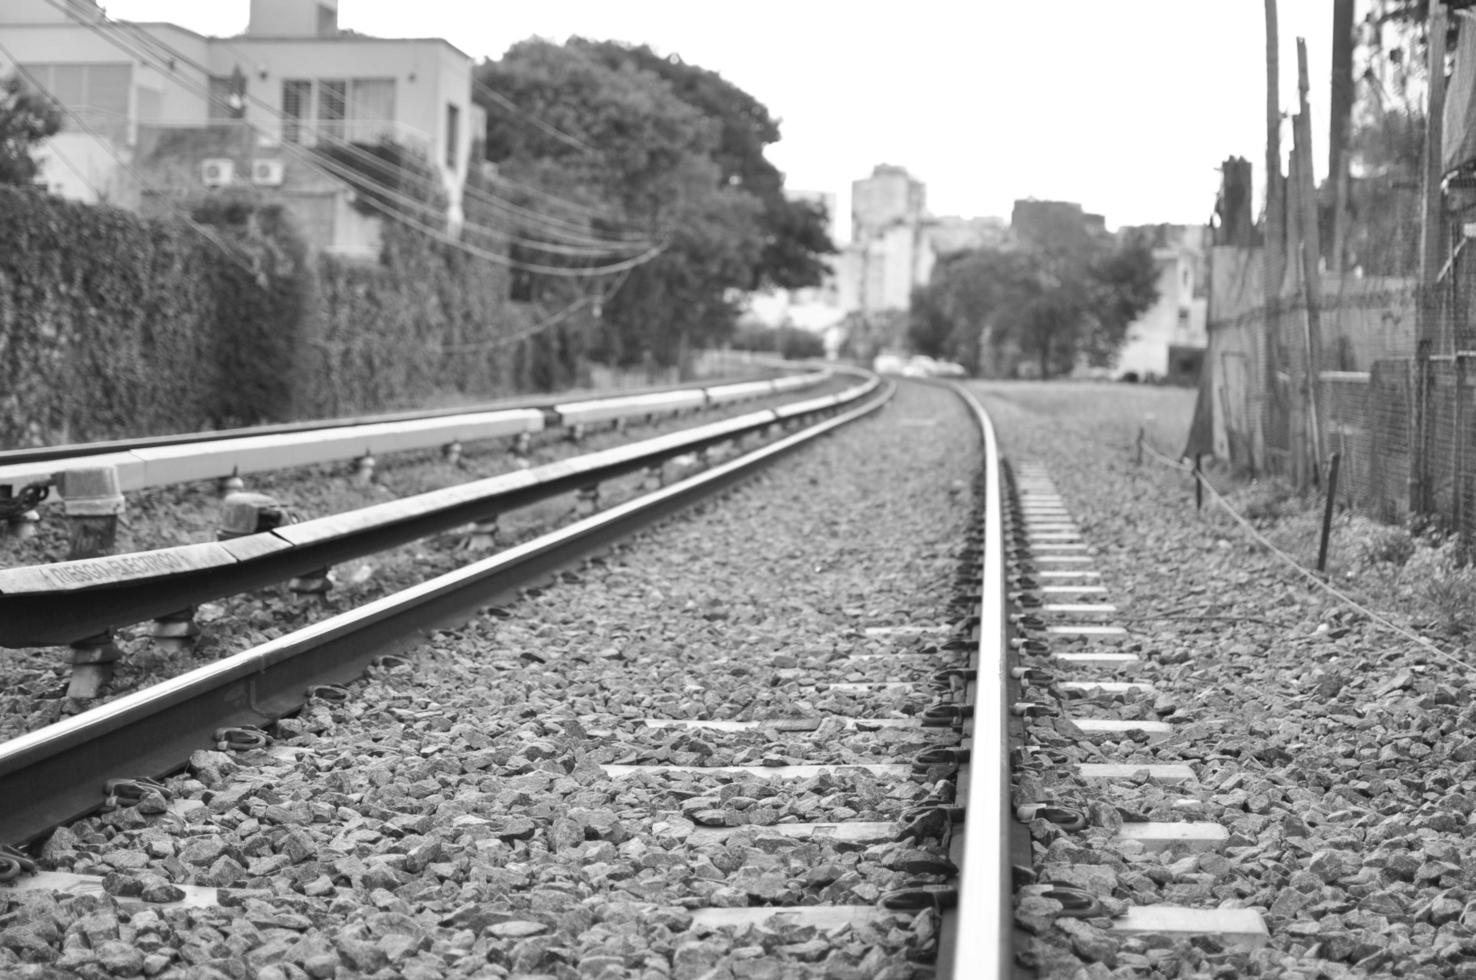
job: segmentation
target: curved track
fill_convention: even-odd
[[[778,928],[784,937],[809,936],[781,946],[801,965],[818,937],[847,935],[875,944],[864,963],[887,965],[877,976],[913,976],[911,961],[936,959],[939,976],[1005,976],[1012,968],[1006,695],[1008,632],[1003,511],[1007,498],[993,433],[973,400],[968,407],[979,445],[982,528],[972,528],[950,559],[959,563],[954,594],[934,596],[939,613],[923,610],[857,634],[862,652],[818,660],[785,653],[764,686],[798,685],[786,703],[851,704],[851,711],[805,709],[799,718],[708,702],[703,716],[641,717],[601,732],[602,719],[536,724],[542,746],[559,727],[629,748],[613,755],[585,748],[564,794],[599,777],[634,790],[610,789],[604,799],[629,801],[631,791],[672,816],[650,825],[658,840],[710,865],[707,847],[745,847],[791,861],[806,854],[836,870],[813,879],[831,899],[752,882],[736,907],[732,887],[689,891],[680,925],[702,936]],[[0,816],[0,840],[42,840],[51,828],[94,809],[109,778],[161,776],[187,765],[195,776],[236,767],[199,755],[212,744],[242,748],[239,764],[270,770],[303,759],[302,747],[273,753],[248,728],[259,726],[291,740],[339,709],[335,686],[349,683],[372,664],[370,688],[391,684],[397,669],[383,658],[517,595],[537,594],[543,583],[581,576],[571,571],[619,541],[752,477],[757,469],[876,411],[891,390],[867,404],[681,482],[430,582],[0,746],[0,794],[19,803]],[[775,800],[822,815],[826,791],[869,803],[850,818],[805,821],[770,814],[753,825],[733,813],[764,814]],[[611,862],[598,843],[614,840],[599,815],[572,829],[554,818],[547,845],[555,852],[583,841]],[[918,387],[897,423],[932,426],[949,395]],[[503,827],[479,838],[518,848],[527,818],[481,812],[467,827]],[[492,915],[478,930],[520,921],[532,937],[553,926],[540,916],[520,920]],[[562,805],[533,798],[516,805],[536,825]],[[200,803],[163,801],[165,811],[195,821]],[[521,753],[528,772],[544,771],[542,748]],[[152,786],[140,784],[145,811],[160,812]],[[204,903],[234,900],[222,891],[183,896]],[[413,712],[390,714],[417,731],[427,719]],[[443,924],[471,924],[478,913],[462,909]],[[856,901],[878,889],[862,880],[884,883],[876,905]],[[928,687],[948,690],[925,712]],[[85,823],[122,826],[111,814]],[[923,937],[897,943],[898,927]],[[546,671],[538,655],[524,667]],[[681,946],[672,959],[682,974]]]

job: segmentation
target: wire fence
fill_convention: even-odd
[[[1384,224],[1382,245],[1364,230],[1354,237],[1365,251],[1342,273],[1319,271],[1310,285],[1299,273],[1296,241],[1286,242],[1287,270],[1275,289],[1267,289],[1264,246],[1225,245],[1212,247],[1208,352],[1215,454],[1251,476],[1280,478],[1301,489],[1311,489],[1332,452],[1341,453],[1340,498],[1345,503],[1389,523],[1427,517],[1464,536],[1476,538],[1476,435],[1476,249],[1468,249],[1457,211],[1446,214],[1442,268],[1432,287],[1421,287],[1407,247],[1418,218],[1407,209],[1397,221],[1384,211],[1376,216]]]
[[[1279,562],[1284,567],[1311,586],[1365,617],[1379,628],[1420,646],[1448,663],[1467,671],[1476,670],[1476,666],[1461,657],[1446,650],[1428,638],[1394,621],[1330,583],[1326,575],[1308,568],[1277,546],[1221,494],[1197,466],[1192,466],[1182,459],[1176,460],[1158,451],[1141,436],[1136,447],[1139,466],[1145,461],[1153,465],[1177,471],[1190,477],[1195,483],[1197,497],[1201,504],[1206,497],[1214,508],[1218,508],[1251,539]]]

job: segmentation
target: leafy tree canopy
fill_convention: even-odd
[[[576,39],[571,44],[584,48],[616,70],[632,66],[664,79],[677,97],[717,125],[717,142],[711,153],[721,183],[747,192],[762,201],[761,225],[766,243],[752,274],[751,288],[773,287],[791,289],[820,285],[826,270],[821,256],[838,252],[826,229],[828,215],[814,203],[789,200],[783,193],[783,174],[764,156],[765,148],[780,138],[779,124],[763,104],[716,73],[684,62],[677,56],[662,57],[644,45],[632,47],[612,42],[598,42]]]
[[[15,74],[0,80],[0,184],[27,185],[35,182],[40,169],[31,154],[36,144],[57,132],[62,124],[61,112],[49,99],[31,89]]]
[[[651,49],[575,38],[562,46],[538,38],[515,45],[500,60],[484,62],[477,71],[487,115],[486,154],[508,178],[539,186],[588,206],[591,212],[575,219],[591,233],[607,239],[637,233],[667,246],[658,258],[634,268],[603,308],[605,350],[595,351],[628,363],[646,354],[670,364],[688,343],[722,339],[732,332],[737,313],[734,293],[764,285],[791,287],[819,283],[823,269],[820,256],[835,250],[825,231],[825,214],[813,205],[789,203],[782,193],[782,176],[763,156],[764,147],[778,138],[777,125],[760,103],[713,72],[656,55]],[[534,239],[549,227],[533,217],[517,232]],[[571,287],[544,280],[533,290],[542,297]],[[545,214],[548,205],[530,197],[526,206]]]
[[[1123,343],[1128,326],[1157,299],[1157,270],[1150,248],[1138,240],[1112,244],[1096,239],[1082,239],[1063,249],[1037,245],[977,248],[944,256],[935,267],[929,284],[914,291],[908,338],[918,352],[959,362],[976,373],[989,367],[1008,374],[1011,361],[1028,360],[1037,365],[1042,378],[1067,373],[1082,359],[1093,365],[1108,365]]]

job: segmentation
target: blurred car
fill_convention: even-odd
[[[883,353],[876,356],[873,361],[872,369],[879,374],[902,374],[907,363],[899,355]]]
[[[926,355],[914,355],[907,363],[902,372],[903,376],[916,377],[931,377],[954,378],[967,376],[967,370],[961,365],[954,362],[942,361]]]

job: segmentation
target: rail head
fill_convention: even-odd
[[[1013,891],[1010,854],[1010,779],[1007,723],[1008,629],[1003,477],[999,445],[993,424],[979,400],[962,386],[950,385],[968,405],[981,434],[984,477],[984,518],[979,642],[975,655],[976,680],[972,684],[973,716],[965,732],[969,737],[970,772],[965,801],[967,821],[957,914],[958,928],[950,977],[977,980],[1007,977],[1013,973]]]

